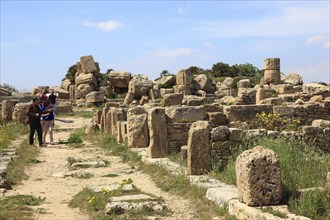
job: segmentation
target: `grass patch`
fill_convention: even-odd
[[[28,178],[24,171],[26,166],[37,163],[39,163],[37,159],[36,159],[39,153],[40,152],[38,148],[29,146],[26,139],[16,151],[18,157],[13,160],[14,161],[9,162],[7,169],[6,176],[10,184],[17,184],[21,183],[21,181]]]
[[[13,139],[14,140],[20,136],[28,133],[28,126],[26,126],[22,123],[10,122],[4,122],[0,120],[0,151],[2,151],[4,149],[8,148],[8,147]]]
[[[31,195],[17,195],[13,196],[7,196],[0,199],[0,219],[21,219],[30,220],[34,219],[33,216],[33,209],[29,206],[36,206],[41,204],[45,199],[46,198],[35,197]]]
[[[269,213],[275,216],[282,218],[286,218],[287,216],[281,212],[277,210],[272,209],[274,208],[268,207],[261,207],[261,208],[260,210],[264,213]]]

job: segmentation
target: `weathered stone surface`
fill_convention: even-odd
[[[181,93],[174,93],[172,94],[166,94],[164,97],[164,105],[167,106],[181,105],[183,98],[183,94]]]
[[[250,79],[243,79],[239,81],[238,80],[237,87],[238,88],[250,88],[251,86],[251,84]]]
[[[261,104],[262,102],[262,100],[273,97],[277,97],[278,95],[275,89],[273,89],[268,87],[262,88],[264,87],[260,87],[257,89],[256,96],[256,104]]]
[[[77,99],[82,98],[84,99],[88,93],[92,92],[94,89],[94,87],[92,85],[88,84],[80,84],[80,85],[76,87],[75,96],[76,96],[75,98]]]
[[[328,86],[323,85],[318,83],[305,83],[307,84],[303,84],[303,93],[312,93],[321,91],[330,90],[330,87]]]
[[[65,114],[70,113],[73,111],[71,102],[58,102],[58,104],[56,108],[56,113],[61,114],[61,113]]]
[[[149,144],[149,135],[147,121],[147,115],[143,107],[139,106],[138,106],[128,110],[127,123],[127,136],[128,146],[131,147],[147,147]]]
[[[66,78],[62,80],[61,84],[61,88],[62,88],[67,91],[69,91],[70,84],[71,85],[73,85],[69,79]]]
[[[24,123],[26,118],[26,114],[28,111],[28,110],[30,103],[17,103],[13,108],[12,120],[16,122],[19,122]]]
[[[181,93],[186,96],[186,95],[190,95],[192,94],[191,89],[189,85],[176,85],[172,87],[174,88],[173,89],[175,93]]]
[[[187,160],[188,172],[191,175],[199,175],[204,174],[210,171],[211,167],[210,154],[210,129],[208,121],[197,121],[192,124],[189,131],[188,145],[188,156]]]
[[[199,84],[200,88],[200,90],[202,90],[206,92],[207,93],[214,93],[215,89],[213,86],[211,79],[210,79],[204,74],[200,74],[198,75],[193,79]]]
[[[88,93],[85,98],[86,103],[103,103],[104,101],[104,93],[101,91],[95,91]]]
[[[152,100],[150,101],[155,102],[160,96],[160,91],[157,89],[153,88],[149,90],[148,94],[149,100]]]
[[[98,110],[94,112],[93,121],[93,122],[97,124],[101,124],[102,116],[102,110]]]
[[[301,76],[298,74],[295,73],[291,73],[285,77],[284,83],[288,83],[295,86],[297,85],[301,85],[303,84],[303,80]]]
[[[0,96],[11,96],[12,94],[13,93],[9,90],[0,86]]]
[[[295,112],[293,107],[291,106],[274,106],[273,109],[273,113],[276,114],[280,114],[280,116],[294,116]]]
[[[148,122],[150,141],[149,146],[147,150],[147,153],[148,157],[153,158],[161,158],[165,156],[169,151],[168,142],[168,135],[167,131],[166,120],[165,109],[163,108],[153,108],[149,111],[148,116]]]
[[[181,157],[182,161],[187,161],[188,150],[188,146],[187,145],[183,145],[185,146],[182,146],[180,151],[181,153]]]
[[[276,86],[276,91],[280,94],[290,94],[294,93],[293,86],[290,84],[281,84]]]
[[[315,95],[317,96],[312,96],[309,101],[311,103],[313,103],[322,102],[323,98],[323,96],[321,95]]]
[[[179,71],[176,76],[176,84],[179,85],[187,85],[191,84],[192,80],[192,75],[190,69],[183,69],[179,70]]]
[[[175,92],[174,91],[173,89],[169,89],[161,88],[160,91],[160,97],[164,98],[163,97],[167,94],[171,94]]]
[[[194,122],[200,120],[205,120],[206,118],[206,114],[205,110],[203,106],[173,106],[166,108],[165,111],[167,117],[167,121],[174,123],[175,122]]]
[[[8,121],[12,120],[13,108],[16,103],[18,103],[19,100],[6,100],[2,101],[2,120],[7,121]]]
[[[223,89],[228,88],[232,88],[234,81],[235,80],[231,77],[227,77],[227,79],[226,77],[222,84],[221,88]]]
[[[241,141],[243,140],[245,136],[245,132],[241,129],[237,128],[229,128],[230,133],[229,138],[229,140],[234,141]]]
[[[204,104],[205,102],[205,97],[201,97],[193,95],[185,95],[184,97],[184,101],[183,101],[186,105],[191,106],[199,106]]]
[[[219,126],[222,125],[226,125],[228,123],[226,115],[220,112],[207,112],[209,123],[210,121],[210,126],[213,127]]]
[[[325,120],[319,119],[317,120],[315,120],[312,122],[312,126],[316,127],[320,127],[324,129],[325,128],[330,128],[330,122],[329,120]]]
[[[80,61],[83,73],[92,73],[97,72],[98,69],[96,65],[95,64],[93,57],[94,56],[88,55],[90,56],[84,56],[80,57]]]
[[[76,86],[79,86],[81,84],[89,84],[95,86],[97,86],[97,81],[93,74],[92,73],[88,73],[86,74],[81,74],[76,77],[75,82]]]
[[[267,70],[280,70],[280,58],[268,58],[264,60],[264,69]]]
[[[131,73],[130,72],[120,71],[110,71],[108,78],[110,83],[113,87],[122,88],[128,88],[130,80],[132,79]]]
[[[230,132],[227,126],[220,126],[213,128],[211,131],[211,140],[214,141],[224,141],[229,139]]]
[[[256,114],[259,113],[265,112],[266,114],[273,113],[273,110],[272,105],[236,105],[238,106],[232,105],[234,106],[224,106],[224,113],[226,114],[229,121],[229,122],[234,121],[252,121],[256,120]]]
[[[132,102],[134,99],[134,94],[132,92],[128,92],[125,97],[124,102],[124,104],[128,104],[127,105],[131,103],[132,103]]]
[[[139,100],[143,95],[147,95],[149,90],[152,88],[153,88],[153,82],[146,77],[146,76],[136,75],[138,76],[134,76],[132,80],[129,82],[129,86],[128,91],[134,95],[134,99],[137,100]]]
[[[236,169],[237,185],[239,200],[250,206],[255,206],[274,205],[279,204],[282,197],[282,190],[281,173],[279,159],[277,155],[271,150],[265,148],[261,146],[257,146],[250,150],[245,151],[239,155],[236,161]]]
[[[280,71],[278,70],[265,70],[264,73],[263,79],[265,84],[273,84],[275,85],[280,83]]]
[[[98,88],[100,89],[99,90],[104,93],[104,96],[108,98],[110,98],[114,96],[113,90],[112,90],[111,86],[102,86]]]
[[[160,87],[158,88],[169,88],[173,87],[176,83],[176,76],[174,75],[170,75],[166,76],[163,76],[156,80],[155,79],[155,83]]]

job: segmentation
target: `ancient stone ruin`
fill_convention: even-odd
[[[245,138],[263,136],[276,137],[281,136],[285,138],[304,140],[307,144],[312,140],[313,146],[327,152],[330,152],[330,86],[318,83],[311,83],[303,84],[302,78],[297,73],[292,73],[286,76],[281,76],[279,58],[269,58],[264,60],[264,76],[258,85],[253,85],[248,78],[238,81],[236,90],[232,88],[233,78],[228,77],[221,83],[216,83],[203,74],[193,76],[189,69],[182,69],[174,76],[164,76],[154,81],[143,75],[132,76],[130,72],[113,71],[101,77],[99,65],[91,56],[82,56],[77,64],[77,71],[74,84],[68,79],[64,79],[59,89],[63,90],[63,100],[70,101],[66,107],[82,103],[88,107],[101,103],[105,103],[104,108],[99,110],[95,111],[92,128],[98,127],[104,132],[114,135],[118,143],[126,144],[131,148],[147,148],[147,158],[164,158],[168,154],[174,152],[180,152],[187,163],[187,173],[191,175],[203,175],[211,170],[212,162],[217,161],[224,165],[228,160],[232,152]],[[281,174],[277,155],[269,149],[259,146],[239,156],[236,163],[237,184],[240,201],[250,206],[279,204],[282,196]],[[296,129],[280,131],[261,129],[257,123],[257,114],[276,114],[281,119],[300,119]],[[2,102],[2,119],[7,120],[13,120],[22,121],[24,117],[17,112],[24,111],[25,105],[18,105],[18,101],[6,100]]]

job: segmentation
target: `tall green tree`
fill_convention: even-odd
[[[75,63],[74,65],[70,66],[65,77],[66,78],[68,78],[73,85],[75,82],[75,76],[77,72],[77,67]]]

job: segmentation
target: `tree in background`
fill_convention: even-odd
[[[172,74],[171,74],[168,70],[164,70],[160,73],[160,77],[174,75]]]
[[[65,77],[65,78],[69,79],[72,84],[76,83],[75,82],[75,76],[77,72],[77,67],[75,63],[74,65],[73,65],[70,67],[69,68]]]

